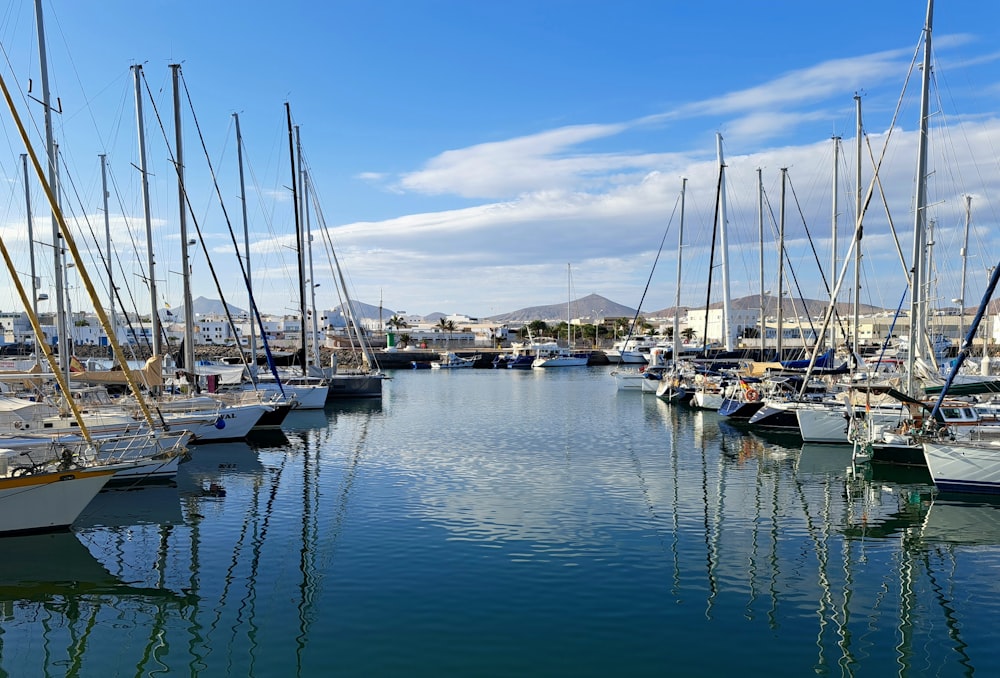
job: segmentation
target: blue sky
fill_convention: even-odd
[[[886,155],[879,175],[888,209],[876,193],[866,218],[862,297],[864,302],[894,308],[905,288],[905,275],[888,225],[891,217],[905,261],[911,254],[919,74],[909,74],[927,10],[922,1],[814,3],[805,2],[529,1],[243,2],[103,2],[43,2],[52,90],[63,104],[54,126],[63,156],[64,207],[83,244],[104,239],[98,154],[107,154],[113,183],[110,213],[118,279],[142,312],[150,307],[142,282],[145,252],[131,65],[141,62],[152,98],[144,103],[159,294],[172,307],[182,303],[176,176],[170,163],[173,136],[169,63],[182,63],[186,186],[225,299],[245,308],[246,294],[201,141],[213,166],[229,221],[243,241],[232,113],[239,113],[244,143],[254,286],[262,311],[280,313],[295,310],[294,230],[284,102],[290,103],[326,227],[355,299],[410,313],[442,312],[486,316],[567,299],[567,264],[571,264],[573,297],[594,293],[637,307],[652,271],[644,311],[674,305],[680,177],[687,177],[682,304],[704,304],[718,168],[715,135],[721,132],[727,164],[732,297],[759,291],[756,169],[761,168],[770,214],[779,217],[781,168],[786,168],[785,246],[803,297],[824,296],[812,249],[829,268],[834,134],[840,135],[839,240],[842,258],[854,219],[855,93],[860,93],[866,138],[861,182],[872,181],[870,153]],[[945,305],[960,294],[965,194],[973,195],[966,298],[975,306],[997,253],[995,202],[1000,182],[999,5],[978,2],[938,3],[935,19],[929,216],[935,221],[933,298]],[[14,0],[0,17],[3,74],[41,152],[41,106],[26,97],[29,78],[40,96],[33,2]],[[0,172],[8,189],[0,228],[21,272],[28,269],[20,143],[6,113],[0,123],[7,146]],[[317,304],[326,309],[339,303],[318,218],[312,217]],[[35,180],[30,180],[43,290],[52,284],[49,224]],[[194,295],[219,298],[204,252],[196,248],[192,260]],[[776,288],[775,225],[769,215],[765,229],[765,288]],[[0,308],[18,304],[0,281]]]

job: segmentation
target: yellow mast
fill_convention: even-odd
[[[157,428],[152,415],[124,358],[124,354],[116,335],[98,298],[92,281],[86,269],[78,248],[67,226],[54,194],[34,151],[29,138],[15,107],[4,78],[0,74],[0,85],[7,105],[50,205],[52,212],[58,223],[60,231],[101,324],[107,335],[115,357],[121,366],[130,389],[135,396],[144,417],[151,430]],[[33,326],[34,331],[50,365],[86,440],[90,442],[89,434],[82,420],[81,414],[70,396],[68,381],[56,364],[50,348],[46,345],[40,325],[31,312],[31,305],[26,296],[5,246],[0,238],[0,248]]]

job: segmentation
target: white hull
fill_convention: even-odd
[[[798,421],[800,434],[804,443],[849,444],[848,435],[849,420],[844,405],[834,408],[796,408],[796,416]]]
[[[585,366],[589,363],[589,359],[585,357],[559,356],[560,357],[542,358],[537,358],[532,364],[532,368],[547,368],[562,367]]]
[[[696,391],[692,397],[691,406],[701,409],[718,411],[722,404],[724,397],[721,391],[717,392]]]
[[[801,404],[796,410],[800,434],[804,442],[836,444],[851,444],[848,435],[850,422],[845,405],[838,403],[827,406],[822,404]],[[898,425],[904,415],[899,408],[877,408],[867,412],[859,411],[859,415],[866,417],[876,429],[892,428]]]
[[[179,453],[158,459],[151,459],[141,462],[127,468],[117,470],[109,483],[117,485],[171,480],[176,477],[183,454]]]
[[[642,372],[634,371],[619,371],[612,372],[615,379],[617,387],[619,391],[643,391],[643,382],[651,380],[646,378]]]
[[[89,471],[72,471],[0,478],[0,535],[57,530],[66,528],[73,523],[80,514],[111,478],[115,471],[108,469]]]
[[[237,405],[208,410],[179,413],[164,413],[164,421],[171,430],[186,430],[192,433],[191,443],[217,442],[244,439],[269,408],[264,405]]]
[[[928,469],[936,486],[943,491],[990,494],[1000,494],[1000,443],[925,442],[923,446],[924,454]]]
[[[282,390],[288,398],[294,397],[297,404],[295,409],[324,409],[329,389],[327,384],[319,385],[293,385],[282,382],[281,390],[275,382],[262,381],[257,384],[258,389],[276,391]]]
[[[648,393],[657,394],[660,386],[663,380],[657,379],[647,379],[642,380],[641,388],[644,393]]]
[[[648,363],[646,355],[637,351],[624,351],[624,352],[608,350],[605,354],[611,364],[634,364],[643,365]]]

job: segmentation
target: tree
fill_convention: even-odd
[[[681,334],[685,341],[689,343],[693,340],[696,335],[696,331],[692,328],[689,327],[684,329]]]
[[[620,335],[627,335],[630,324],[630,321],[624,318],[620,318],[614,324],[616,337]]]
[[[447,331],[449,335],[449,343],[456,328],[455,322],[452,320],[447,320],[444,318],[439,319],[438,327],[443,331]]]
[[[549,329],[548,324],[541,320],[533,320],[527,326],[532,333],[536,336],[540,336],[548,333]]]
[[[407,322],[403,318],[398,315],[393,315],[387,322],[388,326],[398,330],[402,328],[406,328],[409,326]]]

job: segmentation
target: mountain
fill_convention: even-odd
[[[350,303],[354,311],[357,315],[359,319],[381,319],[384,323],[397,314],[393,310],[383,307],[368,304],[355,300],[351,300]],[[343,310],[344,304],[340,304],[326,312],[326,316],[327,326],[338,327],[346,327],[347,323]]]
[[[597,294],[593,294],[569,302],[569,314],[574,318],[583,318],[598,319],[623,317],[632,318],[636,313],[635,309],[619,304]],[[500,323],[518,323],[538,320],[559,322],[567,320],[567,303],[561,303],[542,306],[528,307],[501,315],[491,316],[488,320]]]
[[[192,308],[195,315],[207,315],[224,316],[227,305],[229,310],[234,317],[247,314],[247,311],[231,304],[224,305],[222,301],[209,299],[202,297],[198,297],[192,300]],[[164,308],[159,311],[161,317],[174,318],[174,319],[183,320],[185,313],[185,306],[180,306],[173,308]]]
[[[790,299],[786,298],[783,303],[783,315],[787,317],[799,316],[822,317],[826,310],[828,302],[823,300],[807,299]],[[732,299],[730,305],[733,310],[755,310],[760,308],[760,295],[749,295],[736,299]],[[777,315],[777,297],[768,295],[765,298],[765,316],[773,316]],[[673,306],[648,313],[645,317],[672,317],[675,313]],[[862,304],[858,312],[862,315],[869,315],[887,310],[880,307]],[[851,303],[841,302],[837,304],[837,312],[842,316],[852,313],[853,309]],[[712,309],[722,308],[722,301],[717,301],[708,306]],[[685,311],[689,309],[700,309],[704,306],[698,306],[680,307]]]

